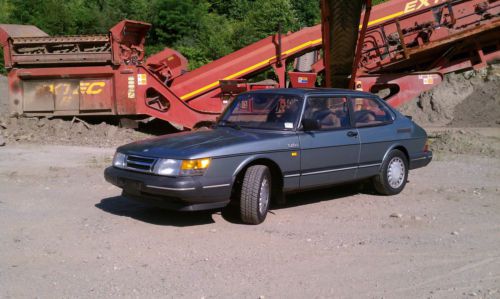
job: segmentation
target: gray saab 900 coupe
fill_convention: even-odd
[[[349,90],[331,89],[271,89],[240,94],[227,108],[213,128],[205,131],[186,132],[140,141],[119,147],[114,157],[113,165],[105,170],[105,177],[107,181],[121,188],[125,197],[165,208],[186,211],[205,210],[226,207],[230,202],[239,204],[242,221],[249,224],[259,224],[265,220],[271,201],[281,202],[285,193],[322,187],[370,178],[376,191],[382,194],[391,195],[400,193],[406,185],[409,170],[425,166],[430,163],[433,154],[428,149],[426,132],[409,118],[402,115],[373,94]]]

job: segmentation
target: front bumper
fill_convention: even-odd
[[[202,176],[188,177],[181,177],[175,178],[134,172],[113,167],[109,167],[105,169],[104,174],[106,181],[118,187],[123,189],[123,196],[137,201],[144,202],[159,207],[172,210],[185,211],[192,211],[207,210],[219,208],[226,206],[230,202],[231,188],[231,184],[227,181],[208,179]]]
[[[428,165],[431,161],[433,157],[433,155],[432,151],[426,151],[428,152],[424,152],[417,156],[412,158],[410,162],[410,169],[414,169],[424,167]]]

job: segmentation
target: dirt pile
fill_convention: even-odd
[[[404,105],[398,108],[401,112],[407,115],[411,115],[416,122],[424,126],[440,126],[483,127],[500,126],[500,77],[500,65],[496,64],[488,67],[479,71],[471,71],[455,74],[450,74],[446,76],[442,84],[431,90],[423,93],[415,100]]]
[[[98,124],[90,124],[82,120],[76,119],[71,120],[40,118],[11,118],[4,116],[0,116],[0,135],[4,137],[6,144],[15,143],[59,144],[66,145],[91,146],[102,147],[114,147],[134,141],[151,137],[151,135],[139,132],[135,130],[122,128],[102,122]]]
[[[430,148],[434,153],[449,154],[449,153],[456,154],[477,155],[479,156],[495,158],[500,157],[500,130],[489,128],[451,129],[438,129],[428,131],[430,142]]]
[[[500,80],[496,80],[492,81],[488,81],[479,89],[474,90],[474,92],[462,102],[455,107],[454,116],[454,120],[448,125],[456,127],[474,126],[477,127],[488,127],[500,125]]]

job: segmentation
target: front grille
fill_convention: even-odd
[[[128,155],[126,161],[126,167],[129,169],[144,172],[152,173],[156,160],[155,158],[142,157],[140,156]]]

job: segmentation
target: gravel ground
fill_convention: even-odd
[[[153,298],[158,297],[181,298],[467,298],[500,298],[500,169],[500,159],[475,155],[440,154],[428,167],[410,172],[410,181],[402,194],[390,197],[377,196],[351,185],[292,195],[286,207],[274,209],[262,225],[250,226],[239,224],[219,211],[187,214],[164,211],[133,202],[121,197],[118,189],[104,182],[102,174],[104,166],[110,165],[113,148],[101,148],[20,144],[0,148],[0,298],[98,298],[121,297]]]

